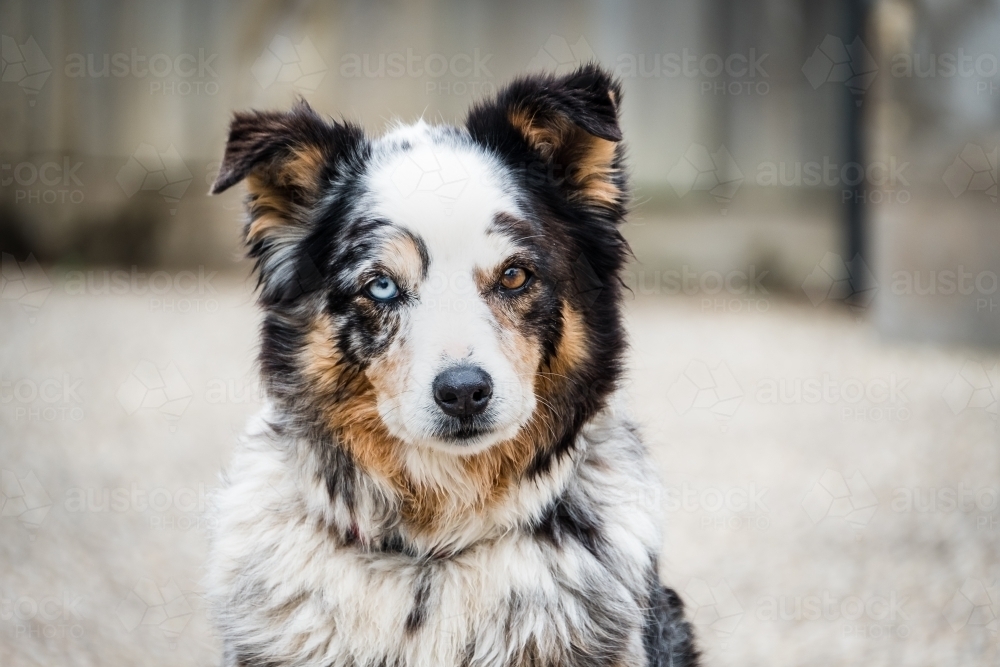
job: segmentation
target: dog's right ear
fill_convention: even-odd
[[[348,157],[365,145],[363,130],[351,124],[330,122],[320,117],[303,99],[287,112],[239,112],[234,115],[219,174],[211,190],[212,194],[221,193],[242,180],[247,182],[248,196],[246,201],[248,216],[244,234],[249,253],[256,261],[262,288],[261,299],[266,303],[290,300],[309,290],[319,276],[307,253],[297,252],[296,246],[308,235],[315,208],[329,183],[334,180]]]

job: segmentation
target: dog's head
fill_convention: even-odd
[[[379,138],[369,138],[354,124],[325,121],[302,101],[288,113],[254,112],[236,114],[214,193],[245,179],[249,187],[246,243],[257,264],[264,317],[261,363],[269,393],[290,413],[326,432],[362,462],[391,476],[422,474],[414,469],[429,456],[462,457],[495,483],[505,466],[536,474],[571,445],[578,427],[601,406],[618,379],[623,340],[618,309],[620,269],[628,249],[617,229],[625,211],[626,193],[618,119],[620,87],[597,66],[586,66],[565,77],[533,76],[518,80],[471,111],[463,128],[418,124],[398,127]]]

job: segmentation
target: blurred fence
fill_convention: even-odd
[[[567,71],[580,62],[596,58],[621,76],[626,90],[623,119],[637,191],[636,212],[626,232],[646,270],[757,271],[771,288],[787,288],[815,303],[843,300],[860,313],[872,310],[884,332],[987,343],[1000,341],[1000,301],[994,281],[1000,269],[1000,211],[997,207],[997,146],[1000,141],[1000,2],[867,2],[770,0],[661,3],[647,0],[570,3],[424,1],[420,2],[18,2],[0,1],[3,70],[0,85],[0,246],[14,262],[31,255],[48,264],[224,265],[237,255],[238,194],[212,199],[206,194],[221,155],[227,119],[234,108],[287,106],[300,94],[323,112],[360,121],[374,134],[393,118],[459,122],[469,104],[525,70]],[[865,213],[863,255],[855,258],[846,241],[845,216],[852,203]],[[861,131],[861,159],[851,151],[852,117]],[[863,10],[863,24],[852,23],[851,9]]]

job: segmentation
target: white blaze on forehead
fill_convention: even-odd
[[[429,262],[427,279],[415,288],[417,299],[405,308],[397,344],[401,358],[407,359],[391,391],[379,392],[379,412],[391,433],[407,442],[448,447],[436,436],[443,414],[434,401],[434,379],[446,368],[460,361],[477,365],[492,377],[493,391],[488,410],[493,430],[473,444],[466,443],[460,450],[467,453],[514,436],[534,411],[533,373],[521,371],[510,340],[514,332],[502,330],[475,281],[476,271],[495,271],[517,251],[516,241],[505,234],[488,233],[498,213],[520,214],[511,193],[510,175],[501,163],[462,138],[420,123],[393,131],[376,147],[374,162],[365,180],[367,214],[389,222],[394,228],[405,229],[424,244]],[[413,474],[420,474],[419,458],[408,461]]]
[[[487,232],[496,214],[502,212],[517,214],[516,204],[504,187],[507,175],[500,162],[471,145],[462,145],[459,140],[447,137],[435,144],[432,135],[438,131],[422,122],[398,129],[382,139],[387,145],[405,141],[410,144],[410,149],[390,152],[368,175],[368,188],[373,204],[373,214],[410,231],[425,242],[432,267],[442,270],[455,269],[490,268],[503,261],[512,250],[508,241],[497,235],[488,236]]]

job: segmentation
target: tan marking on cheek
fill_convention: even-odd
[[[335,391],[343,379],[342,357],[334,343],[336,332],[334,324],[328,316],[318,316],[314,321],[307,336],[302,356],[303,366],[303,374],[314,383],[316,388],[325,393]]]
[[[562,334],[555,353],[549,364],[554,370],[560,372],[568,371],[577,366],[583,361],[588,352],[586,331],[581,314],[564,302],[562,309]]]
[[[397,383],[408,359],[403,348],[372,365],[370,372],[359,373],[348,370],[334,343],[335,333],[333,324],[326,315],[316,319],[308,336],[303,355],[303,375],[310,380],[317,402],[322,408],[326,424],[341,444],[362,468],[388,484],[399,497],[404,521],[412,530],[429,531],[442,517],[442,508],[448,501],[448,490],[415,484],[403,467],[403,450],[408,446],[390,433],[378,413],[376,383],[385,391],[399,390]]]
[[[515,329],[505,327],[505,331],[501,338],[501,345],[506,357],[511,361],[519,377],[529,377],[537,368],[541,358],[541,350],[537,340],[523,335]]]
[[[524,360],[534,360],[528,373],[534,373],[534,391],[538,404],[530,420],[513,439],[499,444],[481,454],[481,460],[470,460],[467,466],[470,475],[474,475],[482,489],[487,502],[499,503],[525,472],[539,449],[553,445],[562,434],[561,427],[567,411],[572,407],[565,404],[562,397],[566,396],[565,387],[572,369],[584,361],[587,355],[586,332],[581,315],[567,304],[562,305],[563,333],[555,353],[546,367],[539,367],[541,353],[537,342],[522,337],[517,345],[522,346]]]
[[[334,342],[336,332],[333,323],[327,315],[316,317],[308,336],[302,354],[302,374],[309,381],[314,400],[321,409],[326,425],[358,463],[370,472],[377,474],[396,488],[404,488],[397,454],[400,442],[389,434],[378,414],[375,390],[366,376],[348,368]]]
[[[385,353],[371,363],[364,373],[371,384],[377,396],[398,397],[406,385],[408,370],[412,364],[412,351],[406,340],[405,334],[399,334]]]
[[[499,328],[499,342],[504,355],[513,365],[517,374],[521,377],[526,377],[533,374],[539,363],[541,354],[539,342],[533,338],[522,335],[518,325],[523,311],[530,307],[530,303],[526,300],[517,299],[487,298],[487,304]]]
[[[571,380],[570,372],[585,359],[587,353],[586,334],[581,315],[564,302],[562,309],[563,326],[560,340],[553,355],[546,364],[538,368],[535,378],[534,391],[540,405],[533,418],[536,433],[555,432],[557,424],[562,420],[560,413],[571,406],[564,405],[565,387]],[[551,438],[547,441],[533,441],[533,450],[544,444],[551,444]]]

